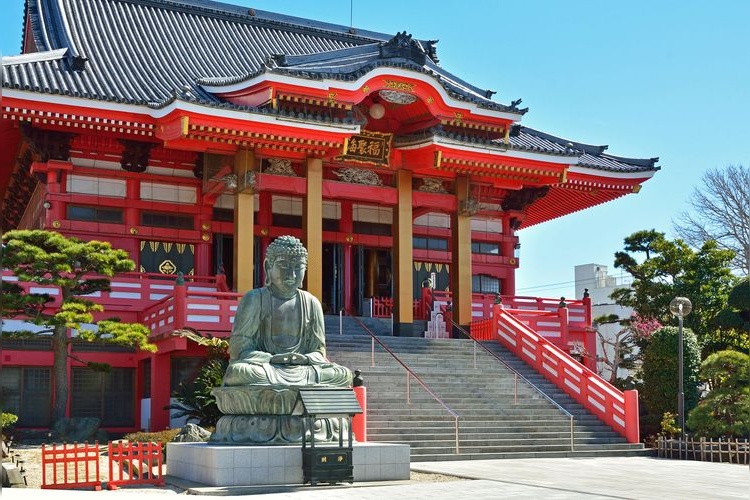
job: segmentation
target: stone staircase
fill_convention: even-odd
[[[328,356],[332,361],[361,371],[367,389],[368,411],[368,441],[409,443],[413,461],[582,456],[651,455],[641,444],[631,444],[497,343],[488,344],[494,352],[558,403],[565,411],[546,398],[494,357],[470,340],[410,338],[390,336],[390,322],[371,318],[362,318],[368,327],[458,416],[458,454],[456,448],[456,419],[413,378],[408,382],[409,402],[407,402],[407,371],[377,343],[372,367],[371,339],[353,318],[344,317],[340,330],[339,317],[326,317]],[[573,418],[573,448],[571,452],[571,414]]]

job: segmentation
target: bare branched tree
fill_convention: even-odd
[[[750,168],[731,165],[723,169],[713,169],[706,172],[702,178],[702,186],[695,188],[689,201],[692,211],[681,213],[677,221],[672,222],[677,235],[693,247],[699,247],[708,240],[715,240],[720,248],[730,249],[736,254],[731,266],[743,273],[750,273]]]

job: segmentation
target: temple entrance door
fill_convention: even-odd
[[[323,292],[322,305],[325,314],[337,314],[343,306],[343,273],[347,271],[343,269],[343,250],[341,244],[325,243],[323,246],[323,270],[322,274],[323,284]]]
[[[233,289],[234,264],[233,259],[233,235],[229,234],[220,234],[218,233],[214,235],[213,244],[213,273],[218,274],[223,273],[226,277],[228,288]]]
[[[229,288],[234,290],[233,275],[234,277],[234,248],[233,246],[234,238],[232,234],[227,234],[215,233],[213,241],[213,271],[216,275],[223,269]],[[260,237],[255,237],[253,242],[254,246],[253,257],[254,255],[254,265],[253,288],[258,288],[262,287],[264,278],[263,273]]]
[[[358,314],[365,314],[368,310],[363,304],[372,297],[392,297],[392,254],[390,249],[376,248],[357,246],[354,256],[354,267],[357,273],[354,297],[355,297]]]

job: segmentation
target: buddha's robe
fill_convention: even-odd
[[[224,377],[224,386],[263,385],[303,387],[308,386],[351,387],[353,373],[345,367],[329,362],[326,357],[324,325],[322,308],[318,300],[308,292],[298,289],[292,299],[281,299],[274,296],[268,287],[252,290],[243,297],[238,307],[229,343],[230,361]],[[309,364],[295,364],[271,363],[272,355],[299,354],[307,358]]]

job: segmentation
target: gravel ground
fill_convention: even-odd
[[[42,479],[41,454],[41,446],[19,445],[15,445],[11,451],[11,455],[18,455],[18,459],[23,461],[23,466],[26,471],[25,475],[29,488],[41,489]],[[462,479],[454,476],[438,474],[422,473],[412,471],[410,475],[410,480],[418,482],[440,482],[460,480]],[[166,487],[158,487],[144,486],[123,488],[123,491],[143,490],[153,493],[163,493],[168,494],[185,493],[185,490],[167,483]],[[106,483],[109,479],[109,463],[106,454],[107,447],[103,445],[100,449],[100,477]],[[10,458],[3,460],[10,461]]]

